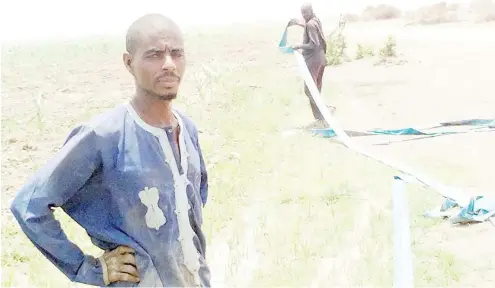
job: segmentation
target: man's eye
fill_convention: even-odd
[[[183,55],[183,51],[172,51],[172,56],[175,57],[182,57]]]

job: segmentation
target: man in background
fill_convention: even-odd
[[[305,60],[307,66],[319,91],[321,92],[324,71],[327,64],[326,55],[326,49],[327,47],[321,22],[314,12],[311,4],[307,3],[301,6],[301,13],[304,21],[297,19],[293,19],[289,22],[288,27],[295,25],[300,26],[304,28],[303,43],[296,45],[292,45],[291,48],[296,50],[300,50]],[[306,83],[305,85],[305,93],[309,99],[313,115],[315,120],[321,123],[324,119],[314,100],[311,95]]]

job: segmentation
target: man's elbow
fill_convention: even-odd
[[[26,185],[19,191],[10,205],[10,209],[12,213],[19,223],[23,223],[28,222],[29,218],[33,218],[33,213],[28,213],[28,207],[34,203],[32,198],[34,189],[36,189],[32,183]],[[36,211],[37,209],[33,209]]]
[[[17,220],[19,222],[24,222],[27,220],[26,217],[27,204],[24,200],[22,196],[22,194],[18,194],[14,199],[11,204],[10,209],[11,212]]]
[[[15,218],[18,218],[20,214],[19,211],[20,211],[19,207],[19,203],[18,203],[15,198],[14,201],[12,201],[10,208],[11,213],[13,214]]]

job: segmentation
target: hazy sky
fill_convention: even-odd
[[[224,0],[163,0],[159,1],[151,0],[135,1],[86,0],[82,1],[66,0],[3,0],[1,14],[2,39],[10,40],[15,39],[34,39],[58,37],[75,37],[83,35],[104,33],[119,34],[124,32],[133,20],[143,14],[151,12],[159,12],[171,16],[182,26],[201,24],[211,25],[218,24],[227,24],[233,21],[245,22],[268,19],[284,21],[299,16],[299,7],[305,0],[250,0],[246,1]],[[342,0],[338,1],[326,0],[316,0],[312,2],[316,12],[321,15],[336,15],[346,12],[359,11],[367,5],[375,5],[383,3],[392,4],[403,9],[439,2],[440,0],[413,0],[406,1],[394,0]],[[463,0],[453,0],[445,2],[463,2]]]

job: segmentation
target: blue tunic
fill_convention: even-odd
[[[131,283],[114,283],[109,286],[144,286],[148,287],[179,286],[194,286],[193,275],[184,265],[184,254],[181,246],[174,183],[171,167],[167,164],[164,151],[158,135],[166,135],[172,144],[172,129],[162,129],[153,127],[144,123],[130,105],[126,104],[117,107],[74,129],[60,150],[51,161],[41,168],[19,192],[12,204],[11,210],[25,233],[35,246],[72,281],[93,285],[104,286],[101,264],[93,257],[84,253],[74,244],[69,241],[53,215],[52,207],[60,207],[86,230],[94,244],[105,251],[121,245],[129,246],[136,251],[136,261],[141,280],[139,284]],[[184,136],[185,146],[179,149],[187,149],[187,183],[188,215],[193,242],[199,256],[199,277],[201,286],[210,287],[210,272],[205,260],[205,237],[202,231],[202,206],[206,203],[208,190],[207,175],[198,140],[198,132],[194,124],[188,117],[177,111],[181,121],[180,133]],[[158,206],[167,221],[158,228],[151,228],[147,225],[146,214],[149,209],[138,195],[146,187],[158,189]],[[183,173],[180,156],[175,146],[171,144],[179,172]]]

